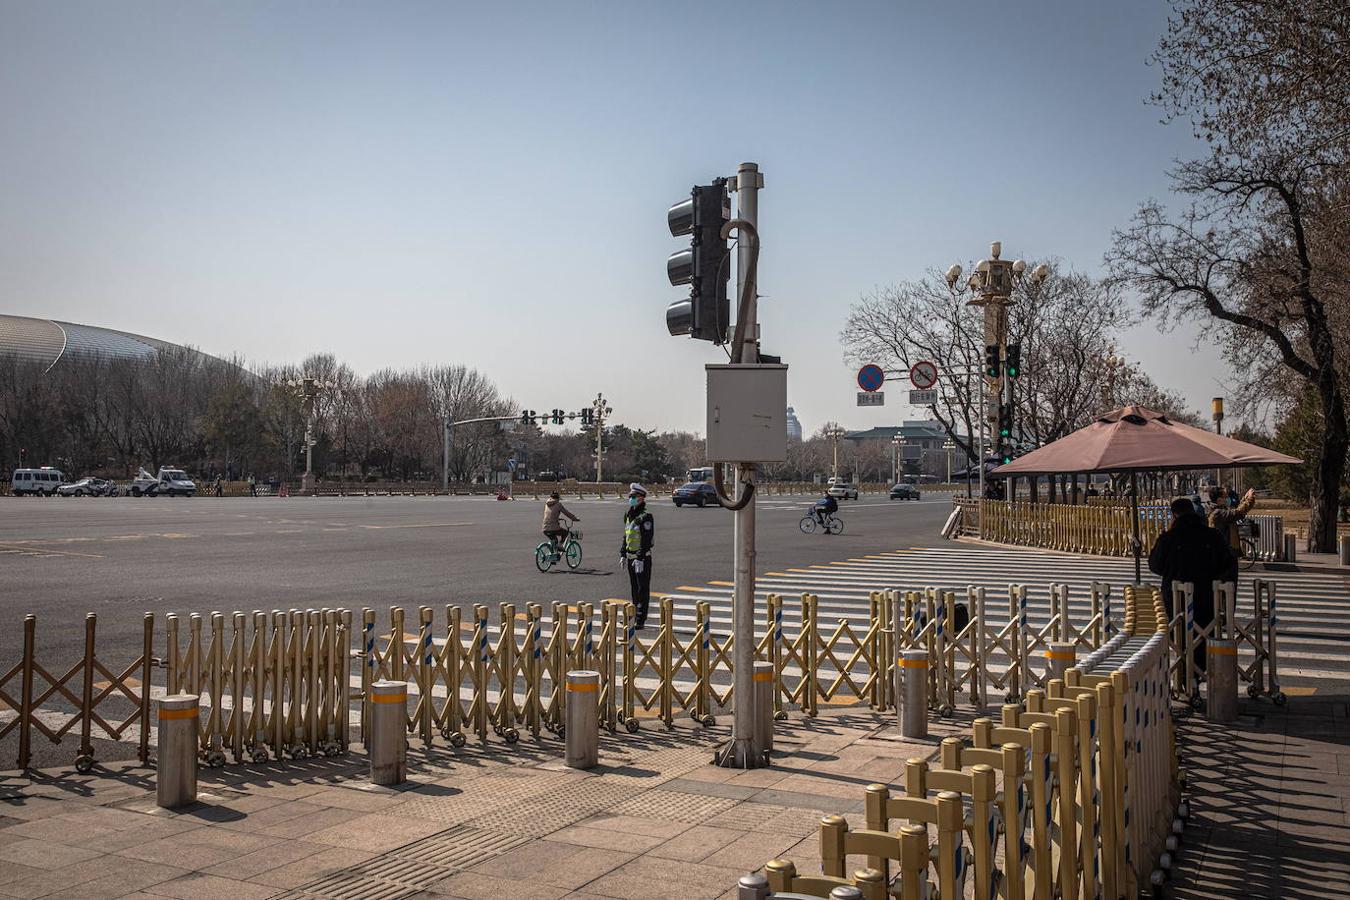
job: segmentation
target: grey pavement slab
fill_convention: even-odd
[[[559,767],[556,740],[410,753],[410,781],[398,789],[369,789],[359,750],[344,760],[309,760],[202,771],[200,803],[170,812],[154,806],[153,773],[132,763],[112,764],[91,777],[52,772],[0,774],[0,897],[340,898],[352,896],[482,898],[730,898],[738,877],[781,855],[808,872],[819,866],[819,817],[840,811],[859,825],[866,784],[900,779],[907,757],[935,758],[942,735],[968,732],[969,715],[933,724],[929,739],[911,742],[898,738],[889,718],[855,707],[782,723],[773,767],[746,773],[711,766],[709,748],[728,733],[725,725],[703,730],[682,719],[672,731],[654,728],[602,740],[606,765],[585,773]],[[1344,698],[1294,698],[1285,709],[1245,699],[1237,726],[1218,728],[1193,715],[1180,721],[1178,733],[1193,811],[1172,887],[1176,897],[1350,897],[1350,710]]]

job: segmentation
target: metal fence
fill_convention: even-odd
[[[202,695],[200,747],[207,764],[343,753],[356,731],[370,721],[370,684],[384,678],[409,682],[408,733],[425,743],[505,740],[563,730],[563,679],[568,669],[593,669],[601,673],[597,700],[602,728],[636,732],[644,720],[669,726],[680,716],[708,725],[733,702],[734,636],[714,629],[710,604],[696,603],[692,628],[677,624],[674,600],[663,598],[654,630],[637,631],[634,607],[630,603],[500,605],[494,618],[487,607],[376,611],[325,609],[157,617],[145,615],[141,653],[114,663],[96,640],[97,617],[88,615],[83,658],[60,672],[43,663],[36,617],[25,619],[22,658],[0,676],[0,739],[18,731],[18,767],[28,767],[35,735],[58,744],[79,734],[76,763],[84,771],[95,761],[91,737],[135,741],[142,761],[150,757],[150,698],[179,691]],[[1083,656],[1109,644],[1120,633],[1122,600],[1131,592],[1096,582],[1076,598],[1067,585],[1012,585],[996,598],[982,588],[873,591],[865,617],[826,619],[812,593],[790,598],[769,594],[755,649],[756,659],[773,663],[775,711],[781,719],[791,708],[813,716],[825,705],[864,705],[881,713],[896,708],[895,669],[902,650],[923,650],[929,659],[928,706],[944,716],[965,702],[982,711],[995,696],[1012,702],[1049,685],[1056,656]],[[1236,585],[1224,585],[1219,625],[1198,626],[1184,609],[1174,621],[1173,691],[1190,698],[1195,678],[1185,680],[1188,650],[1223,627],[1242,647],[1241,675],[1252,693],[1278,695],[1275,585],[1258,579],[1248,604],[1238,604]]]
[[[789,891],[808,896],[860,896],[866,900],[986,897],[1010,900],[1139,896],[1162,882],[1181,829],[1176,743],[1167,704],[1167,619],[1157,590],[1126,588],[1126,629],[1045,689],[1031,689],[1022,704],[1004,704],[998,719],[977,718],[968,739],[946,737],[936,766],[916,758],[907,762],[902,785],[873,784],[865,790],[864,828],[854,828],[841,816],[826,816],[820,824],[821,874],[801,873],[790,859],[774,859],[763,866],[764,877],[742,879],[739,900],[757,900]]]

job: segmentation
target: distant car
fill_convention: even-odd
[[[718,503],[716,489],[713,484],[706,482],[689,482],[675,489],[672,493],[672,500],[677,507],[689,504],[703,507],[710,504],[714,505]]]
[[[859,493],[856,486],[844,481],[838,481],[830,485],[828,491],[829,495],[838,499],[850,499],[855,500],[859,499]]]
[[[51,467],[25,468],[15,469],[12,474],[11,490],[14,496],[31,495],[54,496],[65,479],[63,472]]]
[[[889,500],[895,500],[899,499],[906,500],[918,500],[920,497],[920,491],[915,485],[906,483],[897,483],[891,487],[889,494]]]
[[[57,494],[64,497],[73,496],[116,496],[118,492],[115,482],[93,477],[86,477],[75,482],[63,484],[57,488]]]

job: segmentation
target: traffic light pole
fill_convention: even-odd
[[[731,739],[717,763],[722,766],[746,769],[765,766],[767,748],[754,747],[755,717],[753,671],[755,659],[754,616],[755,609],[756,505],[753,490],[755,464],[742,462],[737,465],[735,487],[737,497],[750,496],[744,507],[734,512],[734,589],[733,620],[734,647],[733,664],[733,722]],[[752,260],[758,249],[757,193],[764,183],[756,163],[741,163],[735,181],[737,200],[737,218],[754,228],[756,246],[752,249],[742,233],[737,236],[737,298],[743,298],[737,317],[733,360],[742,364],[759,363],[758,344],[757,295]]]
[[[443,459],[442,490],[448,492],[450,455],[452,442],[453,428],[460,425],[487,423],[516,422],[520,418],[516,416],[504,416],[502,417],[481,417],[455,421],[451,421],[447,418],[443,419]]]

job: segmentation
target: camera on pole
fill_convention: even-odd
[[[669,255],[666,272],[672,285],[690,285],[689,299],[673,302],[666,311],[667,328],[672,336],[687,334],[695,339],[721,344],[726,341],[730,323],[730,306],[727,289],[730,273],[728,241],[721,236],[723,227],[730,219],[730,206],[726,179],[718,178],[711,185],[694,185],[689,198],[671,206],[667,216],[670,233],[676,237],[691,235],[691,247]]]

